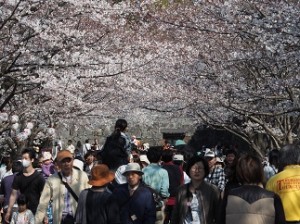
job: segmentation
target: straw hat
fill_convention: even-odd
[[[126,175],[127,172],[135,172],[141,175],[145,174],[141,171],[140,165],[137,163],[128,163],[126,167],[124,173],[123,171],[123,175]]]
[[[105,185],[109,183],[113,180],[115,176],[113,172],[110,171],[108,167],[104,164],[100,164],[93,166],[93,167],[91,171],[91,178],[88,182],[88,184],[99,187]]]

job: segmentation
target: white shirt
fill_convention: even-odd
[[[91,150],[91,144],[89,143],[85,143],[83,146],[82,152],[83,150],[83,155],[81,156],[84,156],[87,152],[87,151]]]
[[[199,212],[199,202],[196,194],[194,193],[193,192],[193,196],[192,200],[189,205],[191,213],[188,213],[187,216],[184,221],[184,224],[201,224],[200,219]]]

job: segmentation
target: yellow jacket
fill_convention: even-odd
[[[266,185],[266,189],[272,191],[276,193],[280,196],[283,206],[285,214],[286,221],[300,221],[300,200],[299,202],[300,194],[300,165],[289,165],[284,168],[284,170],[270,178]]]

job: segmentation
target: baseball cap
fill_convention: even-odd
[[[204,155],[204,157],[208,157],[213,158],[215,157],[215,153],[214,152],[210,150],[211,151],[206,151]]]
[[[66,158],[70,158],[73,159],[73,154],[68,150],[63,150],[59,151],[57,155],[56,160],[59,162]]]
[[[176,161],[184,161],[184,156],[180,154],[176,154],[173,156],[173,160]]]

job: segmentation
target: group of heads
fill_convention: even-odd
[[[258,184],[263,183],[264,174],[263,173],[263,169],[262,165],[261,160],[259,157],[252,155],[248,154],[240,157],[236,165],[236,172],[237,178],[241,184]],[[209,165],[210,159],[209,161],[206,157],[198,156],[194,156],[187,162],[186,171],[188,175],[189,175],[192,181],[195,180],[203,180],[204,178],[208,176],[210,169]]]
[[[253,155],[247,154],[240,157],[236,165],[236,174],[240,183],[245,184],[257,184],[264,182],[263,166],[260,158]],[[186,165],[186,173],[192,178],[197,178],[204,179],[209,174],[210,166],[216,162],[216,157],[213,151],[207,151],[204,156],[195,156],[189,159]],[[108,167],[104,164],[94,165],[91,174],[91,179],[88,184],[97,187],[101,187],[111,182],[114,178],[114,173],[110,171]],[[298,144],[294,144],[292,145],[287,145],[280,150],[280,156],[279,163],[282,168],[288,165],[295,165],[300,164],[300,149]],[[129,185],[134,185],[138,184],[142,177],[143,173],[139,164],[137,163],[129,163],[122,174],[125,176]],[[57,155],[56,160],[60,169],[64,172],[71,172],[73,165],[73,154],[67,150],[60,150]],[[25,149],[22,153],[22,166],[26,168],[29,164],[33,163],[35,156],[35,151],[32,149]],[[147,156],[150,162],[157,163],[161,157],[161,150],[156,149],[148,151]],[[232,151],[228,151],[226,155],[227,156],[236,158],[236,153]],[[166,154],[164,159],[168,160],[171,158],[170,155]],[[183,155],[174,155],[176,156],[183,159]]]
[[[115,173],[109,170],[109,168],[104,164],[97,164],[92,168],[91,173],[91,178],[88,183],[94,187],[101,187],[105,186],[111,182],[112,182],[115,177]],[[140,182],[142,178],[143,172],[141,169],[140,164],[136,163],[128,163],[125,168],[125,169],[122,173],[126,178],[128,185],[132,187],[137,186]]]
[[[215,153],[215,152],[210,149],[206,149],[204,156],[204,157],[208,162],[210,168],[214,167],[217,163],[221,164],[222,166],[226,164],[226,166],[235,166],[238,158],[237,153],[234,149],[230,149],[226,150],[225,154],[225,158],[217,157]]]

